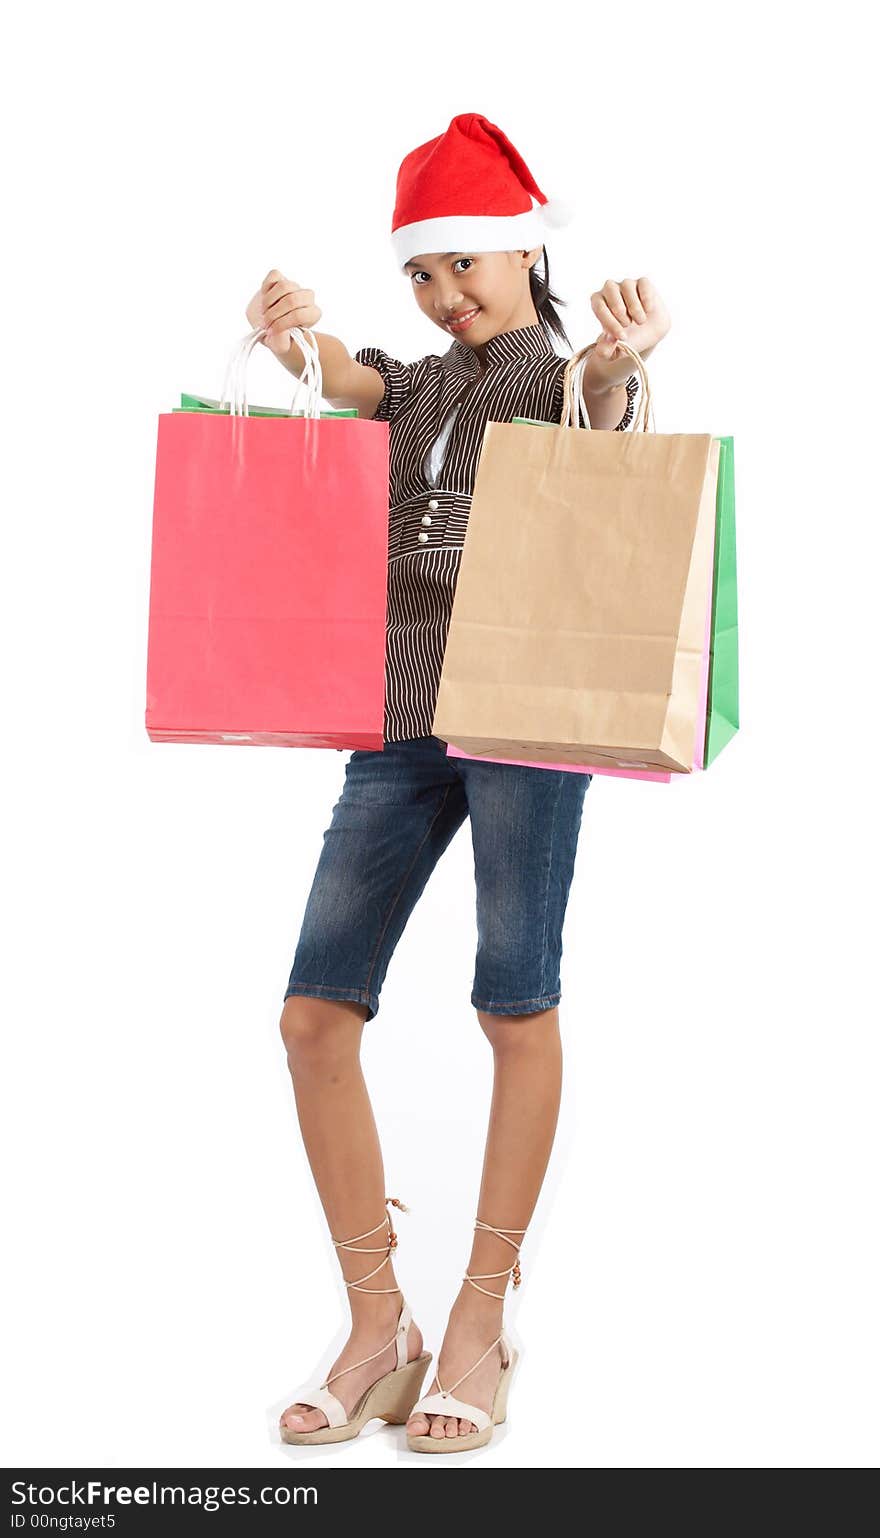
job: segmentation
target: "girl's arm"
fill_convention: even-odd
[[[362,365],[354,360],[341,340],[331,335],[314,331],[313,335],[318,348],[323,381],[322,388],[324,398],[336,409],[357,409],[360,418],[372,418],[385,393],[385,380],[376,369]],[[286,352],[274,349],[279,359],[289,371],[299,377],[306,365],[301,349],[288,337],[289,347]]]
[[[628,404],[628,395],[625,384],[612,386],[604,390],[588,390],[586,381],[587,367],[584,371],[583,398],[590,423],[591,429],[616,429],[622,419]]]
[[[299,377],[306,366],[303,354],[290,335],[291,328],[309,329],[314,336],[321,364],[323,397],[337,409],[357,409],[359,416],[371,419],[384,396],[386,382],[377,370],[356,362],[338,338],[312,330],[321,316],[321,310],[315,303],[314,291],[305,289],[272,268],[246,308],[247,319],[252,327],[264,329],[265,333],[260,339],[289,371]]]

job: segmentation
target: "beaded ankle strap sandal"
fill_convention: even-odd
[[[443,1388],[438,1370],[436,1376],[437,1390],[420,1399],[413,1407],[410,1414],[440,1415],[468,1420],[477,1427],[476,1431],[454,1437],[423,1435],[407,1435],[407,1444],[411,1451],[434,1453],[452,1453],[482,1447],[491,1440],[495,1426],[505,1422],[509,1389],[518,1354],[503,1328],[501,1332],[477,1361],[447,1389]],[[455,1391],[482,1363],[496,1347],[500,1348],[501,1370],[490,1412],[456,1397]],[[482,1281],[512,1276],[514,1289],[521,1285],[521,1270],[518,1253],[521,1244],[510,1238],[509,1234],[525,1234],[526,1230],[513,1229],[501,1230],[477,1219],[475,1229],[491,1232],[510,1245],[517,1253],[514,1263],[504,1270],[494,1273],[475,1274],[465,1273],[464,1280],[486,1296],[503,1299],[506,1294],[479,1286]]]
[[[390,1424],[405,1424],[420,1390],[432,1354],[424,1351],[412,1361],[407,1362],[407,1334],[412,1318],[411,1310],[401,1292],[401,1308],[394,1336],[370,1356],[332,1375],[320,1384],[308,1384],[295,1391],[293,1402],[321,1410],[327,1418],[327,1426],[308,1432],[296,1432],[281,1422],[280,1429],[282,1441],[296,1445],[337,1442],[355,1438],[369,1420],[378,1417]],[[362,1284],[375,1276],[387,1263],[397,1246],[397,1239],[388,1211],[373,1229],[346,1241],[333,1241],[335,1247],[364,1254],[383,1253],[382,1261],[362,1277],[345,1283],[348,1289],[369,1293],[400,1293],[399,1287],[366,1287]],[[397,1359],[395,1367],[366,1389],[349,1414],[330,1389],[329,1383],[382,1356],[392,1345],[396,1346]],[[386,1225],[388,1230],[385,1244],[361,1248],[360,1241],[370,1238]],[[397,1198],[386,1198],[386,1205],[408,1210]]]

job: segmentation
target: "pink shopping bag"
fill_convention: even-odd
[[[216,410],[181,411],[159,415],[151,567],[145,730],[153,741],[165,741],[376,749],[383,743],[388,491],[388,424],[320,413],[320,374],[307,378],[307,415],[250,416],[243,390]],[[255,332],[240,345],[249,351],[260,335]]]

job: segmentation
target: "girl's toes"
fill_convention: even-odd
[[[431,1416],[430,1431],[430,1435],[439,1439],[445,1437],[445,1417],[438,1415]]]
[[[408,1434],[412,1436],[422,1436],[427,1435],[430,1429],[428,1419],[423,1413],[419,1412],[408,1421],[406,1429]]]
[[[301,1434],[317,1430],[327,1424],[326,1417],[322,1411],[301,1406],[298,1410],[294,1407],[282,1416],[282,1425],[292,1432]]]
[[[455,1418],[449,1418],[446,1422],[446,1437],[457,1437],[459,1434],[459,1421]]]

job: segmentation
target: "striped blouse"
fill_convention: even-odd
[[[432,735],[433,719],[449,623],[484,429],[487,421],[510,422],[516,415],[558,423],[563,406],[563,374],[568,359],[557,353],[541,322],[496,335],[485,346],[485,366],[482,370],[474,350],[455,339],[446,353],[405,363],[372,346],[355,353],[356,362],[375,368],[385,379],[385,392],[373,418],[391,423],[388,589],[384,738],[387,742]],[[627,382],[627,409],[616,430],[625,430],[633,420],[639,379],[633,374]]]

